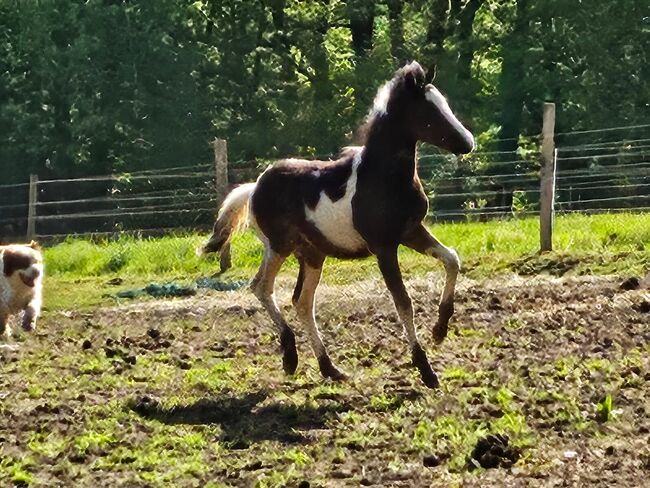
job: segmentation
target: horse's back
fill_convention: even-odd
[[[289,253],[298,245],[306,241],[318,248],[325,254],[343,256],[349,253],[356,254],[361,249],[365,249],[365,244],[354,228],[352,220],[351,198],[356,190],[356,170],[355,163],[358,159],[359,150],[345,150],[340,158],[334,161],[323,161],[291,159],[278,161],[260,176],[252,200],[252,209],[258,226],[278,252]]]

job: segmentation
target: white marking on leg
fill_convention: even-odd
[[[410,299],[409,300],[409,305],[406,307],[400,307],[396,305],[396,309],[402,323],[404,332],[407,338],[410,347],[413,348],[417,344],[419,344],[414,322],[414,314],[412,306]]]
[[[297,313],[301,321],[306,328],[309,335],[311,346],[317,358],[327,356],[327,352],[320,335],[315,318],[315,292],[320,280],[322,268],[318,269],[305,265],[304,270],[304,276],[301,293],[296,305]]]
[[[270,246],[267,245],[263,262],[256,276],[251,284],[251,288],[253,292],[267,311],[280,334],[287,325],[280,311],[275,298],[274,289],[275,278],[285,258],[276,253],[271,250]]]
[[[345,195],[334,203],[325,192],[321,192],[316,206],[313,210],[305,205],[305,213],[307,220],[314,224],[327,240],[339,248],[349,251],[357,251],[367,246],[365,241],[354,227],[352,211],[352,199],[356,191],[358,165],[361,161],[362,151],[355,155],[350,176],[346,184]]]
[[[437,241],[435,242],[437,243],[427,250],[426,254],[437,258],[444,264],[446,272],[446,277],[444,289],[441,298],[440,303],[453,301],[455,288],[457,277],[461,267],[461,263],[457,253],[454,249],[445,246]]]

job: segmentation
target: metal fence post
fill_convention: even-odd
[[[552,239],[554,212],[555,184],[556,162],[557,154],[554,141],[555,115],[555,103],[544,103],[543,112],[542,145],[541,156],[542,160],[540,184],[540,252],[552,251]]]
[[[28,205],[27,228],[26,235],[26,239],[28,242],[32,240],[36,237],[36,230],[35,226],[36,216],[37,192],[38,178],[37,174],[30,174]]]
[[[216,138],[211,142],[214,150],[215,168],[215,189],[218,203],[220,206],[227,194],[228,190],[228,159],[227,140]],[[230,242],[222,248],[220,255],[220,267],[222,273],[230,268],[232,263],[231,258]]]

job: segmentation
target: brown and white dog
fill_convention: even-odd
[[[42,298],[42,281],[44,273],[43,259],[38,244],[33,241],[29,244],[16,244],[0,246],[0,335],[11,335],[9,320],[11,316],[23,311],[22,327],[26,330],[34,330],[36,326],[36,321],[40,313]]]

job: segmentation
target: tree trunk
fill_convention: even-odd
[[[396,66],[400,66],[406,62],[404,44],[403,19],[403,8],[404,4],[403,0],[388,0],[389,18],[389,29],[391,44],[391,54],[393,59],[395,60]]]
[[[433,0],[430,6],[429,13],[429,22],[427,27],[426,40],[427,48],[423,51],[426,58],[423,62],[428,65],[433,62],[440,63],[444,50],[444,41],[447,35],[448,18],[450,7],[449,0]]]
[[[517,0],[517,11],[512,31],[503,40],[503,61],[501,74],[499,82],[499,89],[502,109],[501,116],[501,129],[499,133],[499,141],[497,146],[499,151],[515,151],[518,146],[518,138],[521,132],[522,114],[524,99],[524,78],[525,74],[524,59],[526,50],[527,18],[527,8],[528,0]],[[511,185],[506,182],[500,185],[500,199],[498,203],[506,213],[511,206],[513,198]],[[503,172],[503,167],[493,169],[497,173]]]
[[[348,3],[347,11],[352,38],[352,46],[355,53],[355,80],[354,84],[355,96],[355,111],[359,116],[366,111],[369,99],[371,99],[374,89],[367,81],[369,77],[373,77],[373,60],[370,59],[369,52],[372,48],[373,33],[375,14],[374,2],[369,0],[353,0]]]
[[[357,0],[348,2],[348,13],[352,38],[352,46],[358,61],[364,59],[367,53],[372,47],[372,42],[375,13],[374,2],[366,0]]]
[[[472,80],[471,73],[471,66],[474,55],[473,28],[474,19],[478,10],[482,5],[484,0],[468,0],[466,5],[459,14],[458,19],[457,35],[459,47],[458,79],[463,82]]]

